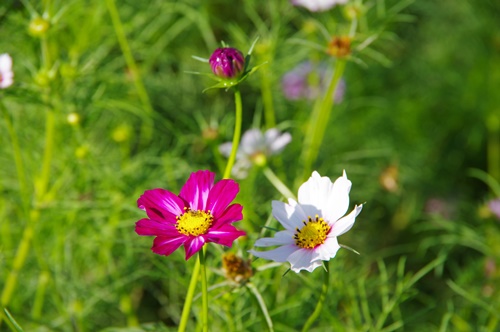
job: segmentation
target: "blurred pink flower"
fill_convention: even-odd
[[[231,224],[242,219],[242,206],[238,204],[229,205],[239,192],[239,186],[235,181],[228,179],[221,180],[214,185],[215,174],[207,170],[192,173],[178,195],[163,189],[147,190],[138,200],[138,207],[146,212],[148,217],[140,220],[136,224],[135,230],[138,235],[149,236],[156,236],[153,243],[152,251],[158,254],[168,256],[183,244],[186,255],[186,260],[201,249],[206,242],[213,242],[230,247],[235,239],[247,233],[238,230]]]
[[[345,173],[333,183],[328,177],[321,177],[315,170],[308,181],[301,185],[298,192],[298,202],[290,198],[288,204],[280,201],[272,201],[272,214],[287,230],[277,232],[273,238],[262,238],[256,241],[255,246],[260,247],[279,246],[278,248],[263,252],[252,250],[248,251],[255,256],[279,262],[288,261],[291,265],[291,270],[297,273],[303,270],[310,272],[322,265],[322,261],[327,261],[334,257],[340,248],[337,237],[349,231],[353,225],[356,217],[362,211],[362,205],[356,206],[349,215],[344,216],[348,209],[351,184]]]
[[[319,11],[325,11],[333,7],[338,4],[343,4],[347,3],[348,0],[291,0],[291,3],[296,6],[301,6],[306,8],[310,11],[314,12]]]
[[[496,198],[498,199],[490,200],[488,203],[488,207],[492,214],[493,213],[499,220],[500,218],[500,198]]]
[[[13,84],[13,80],[14,74],[12,70],[12,58],[7,54],[1,54],[0,57],[0,89],[3,89],[8,87]]]
[[[293,69],[285,74],[282,78],[282,87],[285,97],[290,100],[308,99],[310,100],[318,98],[327,89],[328,79],[331,75],[331,71],[327,68],[326,64],[313,65],[309,60],[298,65]],[[335,103],[342,103],[346,87],[345,80],[341,79],[338,83],[332,98],[334,98]],[[314,75],[318,76],[315,79]]]

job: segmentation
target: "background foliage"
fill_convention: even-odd
[[[133,223],[144,216],[135,203],[144,190],[160,187],[177,192],[192,171],[209,168],[221,176],[225,162],[216,147],[231,139],[234,107],[231,94],[218,89],[201,92],[213,82],[185,71],[209,72],[208,65],[193,60],[192,55],[208,58],[221,40],[245,52],[259,35],[252,64],[268,63],[242,86],[245,129],[263,125],[263,109],[271,96],[279,129],[293,133],[293,142],[270,166],[295,192],[302,180],[299,159],[304,130],[313,102],[286,100],[281,89],[281,76],[305,59],[326,59],[324,54],[299,41],[326,43],[316,22],[321,22],[332,35],[345,32],[341,8],[314,14],[283,1],[248,0],[236,3],[223,0],[149,1],[46,0],[41,2],[5,0],[0,5],[0,53],[9,53],[14,60],[15,84],[1,93],[2,117],[0,124],[0,289],[14,270],[17,282],[10,299],[2,294],[2,304],[26,331],[119,331],[176,330],[193,261],[185,262],[181,250],[166,258],[150,253],[151,239],[136,236]],[[500,224],[485,204],[500,195],[495,189],[500,178],[500,33],[498,29],[500,6],[496,1],[378,1],[366,3],[365,34],[358,35],[358,45],[372,33],[380,37],[346,66],[344,101],[335,107],[314,169],[335,180],[345,168],[353,184],[351,202],[366,204],[353,230],[339,241],[358,250],[361,257],[343,249],[330,264],[333,276],[330,293],[315,331],[495,331],[499,329]],[[282,275],[288,267],[257,260],[252,282],[263,295],[277,331],[295,331],[300,328],[318,300],[321,272]],[[255,300],[247,287],[223,285],[210,292],[211,329],[260,332],[266,326]],[[271,213],[270,201],[281,197],[256,167],[240,184],[239,202],[244,205],[244,219],[239,226],[250,234],[229,250],[245,256]],[[209,247],[209,285],[218,285],[224,281],[221,269],[222,248]],[[120,30],[110,14],[115,3],[137,70],[130,66],[119,40]],[[20,174],[11,132],[17,136],[24,171]],[[197,327],[199,300],[194,306],[190,329]],[[15,261],[23,245],[28,245],[24,263]],[[383,186],[388,177],[396,182],[396,187]],[[53,125],[53,137],[46,138],[47,126]],[[70,114],[78,114],[79,121],[67,121]],[[47,158],[47,141],[53,141],[51,153]],[[0,330],[9,330],[5,321]]]

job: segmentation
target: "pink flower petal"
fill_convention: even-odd
[[[217,228],[225,224],[228,224],[237,221],[242,220],[243,218],[242,212],[243,206],[239,204],[234,204],[232,205],[231,205],[224,211],[222,215],[215,219],[215,224],[214,222],[213,228]]]
[[[234,240],[235,240],[239,237],[246,235],[246,232],[238,230],[232,225],[225,225],[221,227],[216,229],[210,229],[206,235],[204,235],[207,242],[212,242],[220,244],[226,246],[231,247]]]
[[[185,259],[187,260],[200,250],[206,242],[204,237],[202,236],[197,236],[195,237],[189,237],[185,243],[184,244],[185,251],[186,253],[186,257]]]
[[[248,252],[254,255],[254,256],[275,261],[278,262],[283,262],[287,261],[288,257],[300,249],[300,248],[295,245],[289,244],[291,245],[285,245],[272,250],[266,251],[261,251],[249,250]]]
[[[136,224],[135,230],[138,235],[147,236],[163,236],[172,237],[172,235],[176,236],[179,234],[177,230],[173,224],[168,223],[145,218],[140,220]]]
[[[206,210],[206,205],[209,193],[213,186],[215,174],[207,170],[201,171],[191,173],[190,177],[182,188],[180,192],[179,197],[187,201],[193,210]]]
[[[152,250],[156,254],[168,256],[180,247],[187,239],[187,236],[182,235],[175,237],[165,237],[159,236],[154,239]]]
[[[234,199],[239,191],[239,185],[233,180],[224,179],[216,183],[210,191],[206,208],[208,210],[210,210],[215,219],[219,218],[225,211],[227,207]]]
[[[183,213],[185,204],[179,197],[169,191],[162,189],[146,190],[143,195],[138,199],[137,203],[139,208],[146,211],[147,214],[150,219],[161,220],[167,221],[174,224],[176,221],[175,217]]]

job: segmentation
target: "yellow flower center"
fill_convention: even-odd
[[[296,228],[296,233],[294,237],[296,245],[302,248],[308,249],[312,249],[324,243],[331,228],[325,220],[317,215],[316,214],[315,219],[308,217],[308,221],[303,221],[304,225],[301,229]]]
[[[181,233],[185,235],[198,236],[206,233],[211,226],[213,222],[213,217],[210,210],[206,211],[194,211],[186,207],[184,207],[185,212],[179,216],[176,217],[177,221],[176,225],[176,229]]]

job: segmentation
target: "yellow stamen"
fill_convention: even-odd
[[[325,220],[317,215],[316,214],[315,219],[308,217],[308,221],[303,221],[304,225],[301,229],[296,228],[296,233],[294,237],[296,245],[302,248],[308,249],[312,249],[324,243],[331,228]]]
[[[186,207],[184,207],[185,212],[179,216],[176,217],[177,221],[176,225],[176,229],[181,233],[185,235],[197,236],[202,235],[207,233],[213,222],[213,217],[210,210],[206,211],[194,211]]]

